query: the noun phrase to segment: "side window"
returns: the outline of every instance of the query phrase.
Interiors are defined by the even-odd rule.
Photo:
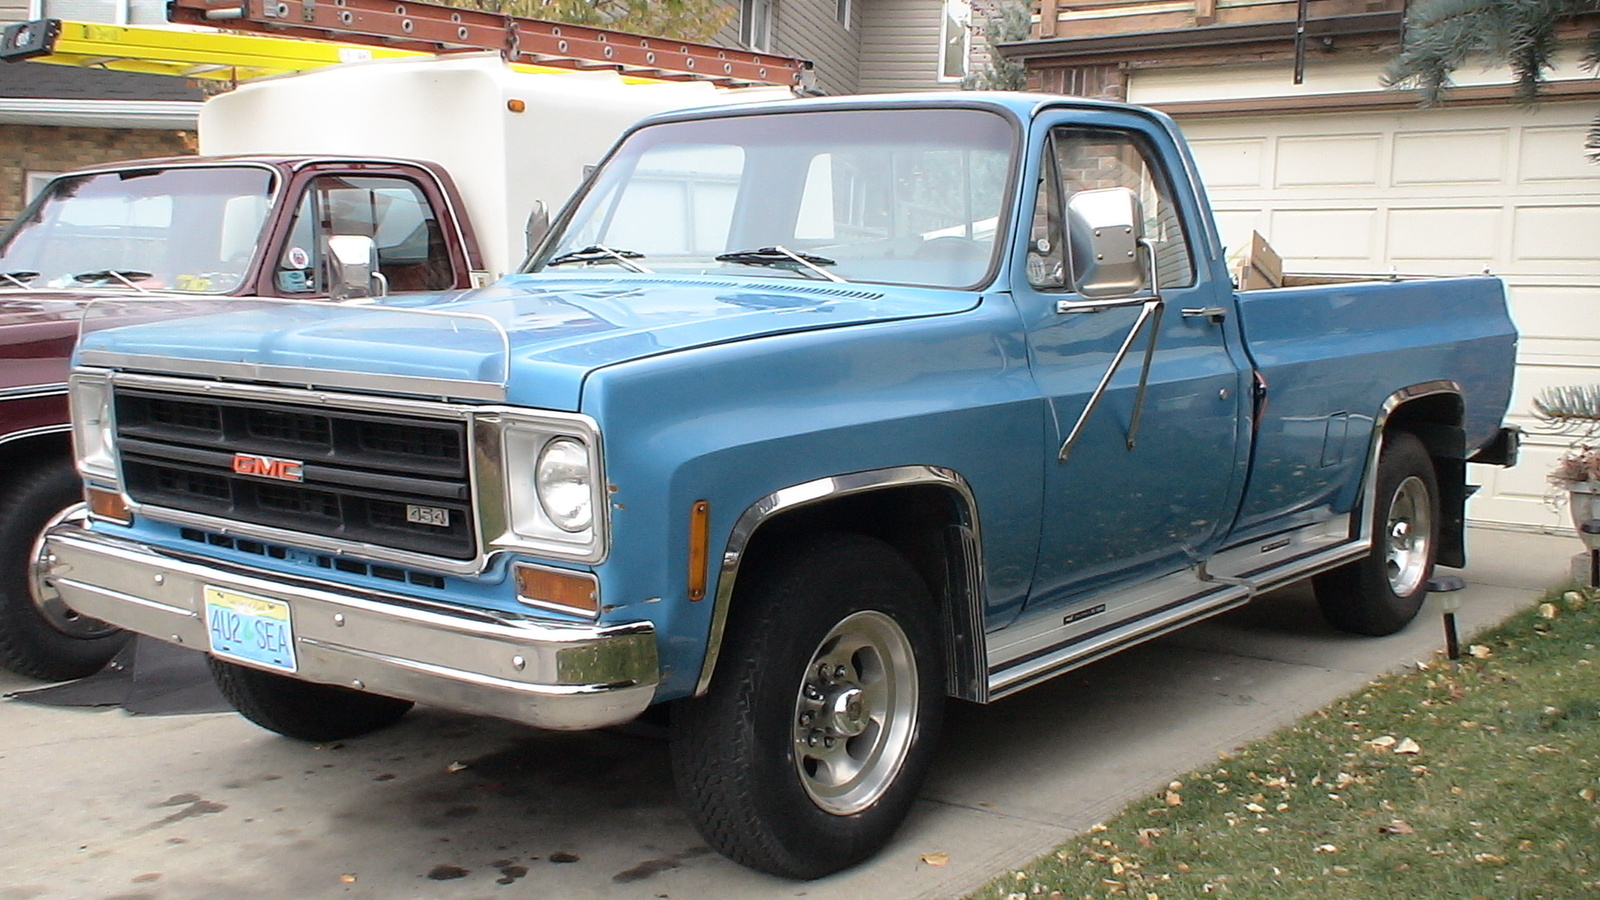
[[[1192,257],[1178,212],[1160,168],[1152,165],[1142,143],[1132,134],[1114,131],[1064,127],[1051,131],[1036,208],[1028,262],[1028,280],[1035,288],[1062,290],[1071,285],[1062,225],[1065,206],[1077,191],[1117,187],[1131,188],[1140,198],[1145,212],[1145,232],[1155,251],[1157,275],[1162,288],[1193,286],[1195,279]]]
[[[450,289],[455,281],[447,246],[436,214],[420,187],[402,178],[355,176],[322,176],[315,179],[303,195],[287,243],[278,262],[277,285],[285,293],[325,294],[323,259],[326,238],[335,235],[370,236],[376,243],[380,272],[386,277],[390,293]]]

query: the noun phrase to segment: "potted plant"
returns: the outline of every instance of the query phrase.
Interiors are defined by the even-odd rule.
[[[1536,416],[1552,428],[1555,433],[1577,436],[1547,476],[1553,487],[1566,491],[1575,528],[1591,550],[1600,548],[1600,534],[1586,534],[1581,526],[1586,522],[1600,517],[1600,385],[1564,386],[1545,389],[1532,401]]]

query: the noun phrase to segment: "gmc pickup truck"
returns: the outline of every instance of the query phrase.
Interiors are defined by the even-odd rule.
[[[250,83],[206,100],[200,115],[200,156],[129,161],[78,170],[55,178],[0,238],[0,668],[52,681],[97,671],[126,641],[114,628],[76,613],[34,575],[43,529],[77,504],[81,494],[67,435],[66,375],[82,307],[98,297],[342,299],[331,273],[330,237],[369,237],[375,293],[399,295],[481,286],[518,267],[529,253],[524,226],[567,198],[625,128],[651,112],[790,94],[787,88],[720,89],[707,82],[630,84],[615,73],[531,73],[515,70],[491,54],[357,62]]]
[[[45,547],[45,578],[75,610],[209,653],[220,688],[252,722],[303,741],[349,737],[396,722],[416,700],[556,729],[598,729],[667,705],[676,781],[689,812],[711,845],[744,865],[790,877],[814,878],[864,860],[892,837],[930,764],[947,698],[985,703],[1308,577],[1330,623],[1355,633],[1390,634],[1417,615],[1434,565],[1462,566],[1467,462],[1511,463],[1516,433],[1504,429],[1516,339],[1498,279],[1363,279],[1236,293],[1195,167],[1172,121],[1148,109],[1055,96],[966,93],[802,100],[657,116],[632,129],[559,216],[521,275],[410,308],[283,304],[110,329],[127,311],[91,309],[70,385],[90,518],[54,528]]]

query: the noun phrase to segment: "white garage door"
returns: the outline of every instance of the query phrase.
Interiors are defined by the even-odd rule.
[[[1600,383],[1600,165],[1589,164],[1582,155],[1584,136],[1597,111],[1593,103],[1548,103],[1531,112],[1507,107],[1184,119],[1227,246],[1240,247],[1252,230],[1260,231],[1285,259],[1285,270],[1300,272],[1466,274],[1490,270],[1512,286],[1512,312],[1522,334],[1511,421],[1535,431],[1528,400],[1549,385]],[[1484,488],[1468,509],[1472,520],[1546,529],[1564,527],[1566,513],[1552,506],[1545,474],[1568,439],[1531,435],[1517,469],[1474,468]]]

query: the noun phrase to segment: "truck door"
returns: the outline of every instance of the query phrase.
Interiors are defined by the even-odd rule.
[[[386,280],[388,293],[447,290],[457,286],[456,272],[440,218],[426,193],[415,182],[402,177],[344,174],[320,174],[309,181],[301,195],[286,239],[277,247],[275,259],[268,260],[275,296],[321,296],[327,294],[325,256],[327,238],[334,235],[370,236],[376,243],[380,273]]]
[[[1247,377],[1230,284],[1215,276],[1204,225],[1192,191],[1173,189],[1173,181],[1187,176],[1167,173],[1154,149],[1168,139],[1152,122],[1107,113],[1103,127],[1079,109],[1068,122],[1036,130],[1037,187],[1024,264],[1015,267],[1014,294],[1025,322],[1033,373],[1053,415],[1053,432],[1045,436],[1044,520],[1030,606],[1065,601],[1122,582],[1169,574],[1206,557],[1231,523],[1241,491],[1250,411]],[[1154,314],[1143,306],[1097,302],[1075,294],[1063,229],[1065,205],[1075,192],[1110,187],[1130,188],[1140,197],[1164,306]],[[1070,448],[1062,449],[1125,342],[1130,349]],[[1147,389],[1141,405],[1137,396],[1148,352]],[[1139,335],[1128,339],[1145,314]]]

